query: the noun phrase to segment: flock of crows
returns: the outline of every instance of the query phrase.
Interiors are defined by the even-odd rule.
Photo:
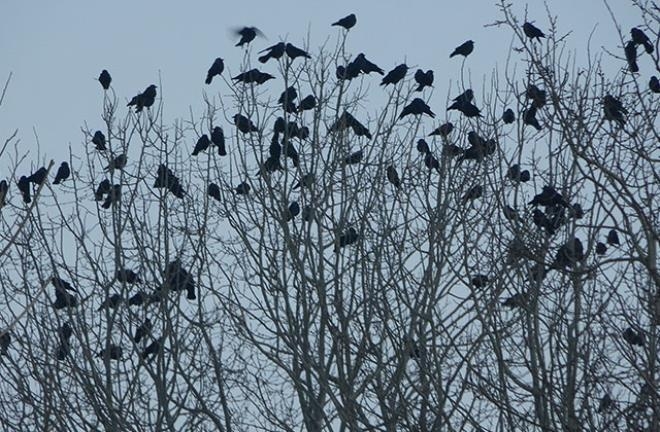
[[[581,219],[584,213],[579,203],[571,203],[552,186],[548,185],[530,201],[532,222],[546,236],[551,237],[572,218]],[[298,167],[299,155],[293,140],[306,141],[310,133],[308,128],[280,117],[275,121],[269,152],[260,169],[261,174],[284,169],[282,155]],[[467,161],[480,162],[497,152],[497,141],[482,137],[474,131],[467,132],[469,147],[465,149],[450,143],[448,138],[455,127],[450,121],[431,131],[430,136],[439,136],[443,139],[442,156],[456,159],[457,164]],[[167,265],[163,283],[154,293],[139,292],[126,300],[129,306],[146,306],[158,302],[170,291],[187,291],[188,300],[195,300],[195,280],[178,259]],[[400,64],[387,73],[360,53],[349,64],[336,66],[337,80],[349,81],[363,74],[377,73],[382,76],[381,86],[396,85],[408,75],[408,65]],[[560,270],[572,267],[585,258],[584,248],[579,238],[572,237],[559,248],[549,269],[540,263],[533,266],[529,276],[531,280],[543,279],[549,270]],[[528,105],[521,115],[523,123],[540,131],[543,127],[536,118],[537,114],[547,103],[547,92],[531,83],[526,90]],[[261,51],[258,61],[263,64],[286,57],[288,62],[311,58],[310,54],[290,43],[280,42]],[[318,102],[312,94],[298,100],[297,90],[293,86],[286,89],[278,100],[285,112],[297,115],[317,108]],[[134,332],[134,343],[144,342],[141,359],[153,358],[161,348],[163,337],[151,337],[153,323],[147,318]],[[68,282],[56,276],[50,280],[55,289],[54,309],[61,309],[78,306],[77,290]],[[216,125],[209,134],[202,134],[191,153],[196,156],[213,146],[221,157],[227,155],[224,130]],[[637,72],[637,46],[642,45],[648,54],[654,50],[649,38],[637,27],[631,30],[632,40],[625,45],[625,55],[631,72]],[[160,164],[153,187],[166,189],[178,198],[183,198],[186,192],[177,176],[166,165]],[[345,110],[329,132],[336,133],[350,130],[358,137],[373,138],[368,128]],[[106,210],[121,200],[121,184],[112,184],[106,177],[95,190],[95,200],[104,202],[100,206]],[[455,110],[469,118],[481,117],[481,111],[474,103],[474,92],[469,88],[453,100],[447,110]],[[623,126],[628,112],[617,98],[608,94],[602,99],[604,118]],[[26,204],[30,202],[31,184],[38,186],[47,181],[48,169],[41,167],[31,175],[19,177],[18,187]],[[138,113],[155,104],[157,87],[150,84],[144,91],[133,97],[127,105]],[[259,86],[276,77],[255,68],[232,77],[233,82]],[[410,115],[427,115],[434,119],[435,114],[423,99],[415,98],[399,113],[398,120]],[[68,356],[73,328],[68,322],[58,329],[59,344],[56,357],[61,360]],[[294,200],[282,213],[288,222],[300,215],[304,221],[311,221],[315,214],[310,206],[302,207]],[[423,155],[425,166],[430,170],[440,170],[439,162],[424,139],[418,139],[416,148]],[[360,233],[352,226],[336,237],[335,251],[360,241]],[[232,119],[237,130],[245,135],[261,131],[249,118],[238,112]],[[121,269],[116,272],[114,282],[136,286],[144,282],[133,270]],[[433,71],[418,69],[414,75],[417,92],[434,84]],[[620,245],[617,230],[610,230],[604,242],[596,242],[595,253],[601,256],[607,252],[607,247]],[[262,33],[255,27],[245,27],[237,31],[239,47],[249,44]],[[514,164],[507,171],[507,178],[515,183],[530,181],[530,172]],[[122,170],[127,164],[127,154],[109,155],[105,171]],[[110,344],[97,353],[99,357],[115,360],[123,359],[122,346]],[[216,58],[207,72],[205,81],[207,85],[224,72],[223,58]],[[111,294],[97,310],[114,310],[125,302],[120,294]],[[525,308],[528,299],[526,293],[517,293],[503,302],[504,306]],[[628,327],[622,337],[632,345],[644,346],[643,335]],[[526,21],[521,29],[531,41],[546,37],[542,31]],[[484,187],[478,184],[471,187],[461,199],[463,204],[482,197]],[[108,151],[105,135],[99,129],[90,139],[100,153]],[[474,51],[474,42],[469,40],[457,47],[449,56],[468,56]],[[386,169],[387,180],[397,189],[401,188],[401,181],[395,166],[389,165]],[[69,165],[63,161],[55,176],[54,185],[63,182],[71,175]],[[311,188],[315,181],[314,173],[306,173],[295,183],[294,188]],[[332,24],[349,30],[358,22],[352,13]],[[470,279],[474,288],[484,288],[489,282],[488,275],[478,274]],[[343,163],[349,165],[361,163],[363,155],[361,150],[345,156]],[[0,334],[0,354],[6,354],[11,338],[8,331]],[[503,209],[504,217],[513,222],[520,220],[517,211],[506,204]],[[107,70],[103,70],[98,79],[103,89],[109,90],[112,79]],[[207,189],[208,196],[221,200],[220,185],[210,182]],[[236,195],[249,195],[251,188],[249,182],[243,182],[234,187]],[[515,123],[516,115],[512,109],[505,108],[501,120],[506,124]],[[0,206],[4,205],[9,185],[4,180],[0,184]],[[654,75],[649,84],[651,91],[660,93],[660,84]]]

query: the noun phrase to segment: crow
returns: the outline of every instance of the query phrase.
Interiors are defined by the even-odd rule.
[[[644,345],[644,339],[642,334],[637,332],[630,327],[623,331],[622,335],[623,339],[631,345],[643,347]]]
[[[521,171],[519,164],[514,164],[508,169],[507,174],[507,178],[515,182],[526,182],[530,180],[530,171],[526,170]]]
[[[140,291],[128,299],[128,302],[130,306],[139,306],[143,304],[147,298],[146,292]]]
[[[217,126],[212,129],[211,135],[211,142],[218,147],[218,152],[219,156],[226,156],[227,154],[225,143],[225,138],[224,133],[222,128]]]
[[[420,153],[425,154],[429,154],[430,150],[428,143],[423,139],[419,139],[416,144],[416,148]]]
[[[623,116],[629,112],[624,108],[622,103],[616,98],[608,94],[603,99],[603,108],[605,119],[609,121],[617,121],[622,127],[627,119]]]
[[[316,98],[312,95],[308,95],[300,101],[298,108],[299,111],[302,111],[314,109],[317,105],[317,103]]]
[[[299,166],[299,155],[297,151],[291,142],[286,142],[284,146],[284,150],[285,156],[291,159],[295,168]]]
[[[120,294],[116,293],[105,299],[103,303],[98,307],[97,311],[100,311],[104,309],[115,309],[122,303],[124,299],[123,298]]]
[[[358,232],[353,227],[349,227],[347,231],[340,235],[335,241],[335,252],[339,252],[339,248],[340,249],[344,247],[355,243],[359,240],[360,236]]]
[[[9,184],[6,180],[2,180],[1,182],[0,180],[0,208],[4,207],[6,204],[6,196],[9,188]]]
[[[151,332],[152,326],[152,322],[147,318],[136,330],[134,334],[133,339],[135,343],[138,343]]]
[[[568,267],[574,266],[577,262],[582,261],[585,257],[582,243],[577,237],[572,237],[567,242],[560,246],[556,253],[555,258],[550,268],[553,269],[562,269]]]
[[[250,185],[246,182],[241,182],[235,189],[235,193],[238,195],[248,195],[250,190]]]
[[[385,86],[389,84],[396,84],[405,78],[409,67],[405,64],[400,64],[393,69],[385,75],[381,82],[380,86]]]
[[[7,352],[11,342],[11,336],[10,331],[7,330],[0,332],[0,355],[7,355]]]
[[[653,52],[653,46],[650,40],[646,34],[641,30],[635,27],[631,29],[631,36],[634,43],[638,45],[643,45],[647,53],[650,54]]]
[[[135,271],[128,269],[117,269],[115,275],[116,279],[120,282],[130,284],[134,284],[143,282],[139,276]]]
[[[439,162],[432,154],[433,153],[428,152],[426,154],[424,162],[426,167],[430,170],[434,169],[439,172],[440,171],[440,167]]]
[[[59,184],[65,180],[70,177],[71,171],[70,173],[70,168],[67,162],[62,162],[56,174],[56,176],[53,182],[53,184]]]
[[[391,165],[389,165],[386,170],[386,173],[388,181],[398,189],[402,188],[401,187],[401,181],[399,177],[398,173],[395,167]]]
[[[218,185],[214,183],[210,183],[207,188],[207,194],[218,201],[221,201],[220,189]]]
[[[472,200],[479,198],[483,195],[483,187],[480,185],[475,185],[469,189],[467,193],[463,196],[462,201],[463,204],[467,203],[467,201]]]
[[[656,76],[652,76],[650,79],[649,84],[649,89],[654,93],[660,93],[660,81]]]
[[[451,58],[454,56],[458,55],[462,55],[466,57],[473,52],[474,46],[474,42],[471,40],[469,40],[455,48],[455,50],[451,53],[449,57]]]
[[[65,323],[60,327],[58,329],[58,336],[60,340],[60,341],[69,343],[68,342],[70,338],[71,338],[73,334],[73,330],[70,324],[69,323]]]
[[[354,65],[353,68],[366,74],[373,72],[375,72],[381,75],[384,75],[384,71],[379,67],[373,63],[366,59],[365,54],[361,53],[356,56],[356,57],[352,63]],[[351,63],[347,67],[347,74],[351,68]]]
[[[298,97],[297,91],[296,91],[295,87],[291,86],[290,86],[283,92],[278,100],[278,103],[282,104],[293,101]]]
[[[127,156],[124,154],[120,154],[120,155],[111,160],[109,164],[103,169],[108,172],[109,172],[116,169],[121,170],[126,166],[127,162]]]
[[[312,206],[311,205],[307,205],[303,207],[301,214],[301,219],[306,222],[310,222],[314,217],[314,210]]]
[[[293,60],[299,57],[307,58],[311,58],[311,56],[305,51],[297,47],[290,43],[287,43],[285,47],[285,52],[288,57],[292,60]]]
[[[461,106],[468,103],[472,101],[474,96],[472,89],[467,89],[462,93],[458,96],[453,99],[453,104],[447,109],[450,110],[454,109],[459,110]]]
[[[297,201],[292,201],[284,212],[284,218],[286,222],[293,220],[300,212],[301,211],[300,206]]]
[[[526,296],[522,293],[517,293],[512,296],[508,298],[503,302],[502,303],[503,306],[511,308],[515,308],[517,307],[524,308],[526,304]]]
[[[597,411],[598,413],[602,413],[611,410],[614,406],[614,402],[608,393],[605,393],[600,400],[599,405]]]
[[[207,134],[203,134],[198,140],[193,150],[192,155],[193,156],[197,156],[200,152],[204,151],[209,147],[211,143]]]
[[[546,91],[541,89],[533,84],[529,84],[526,90],[526,97],[532,100],[532,105],[536,108],[542,108],[546,103],[547,99],[547,95]]]
[[[103,179],[99,184],[95,192],[95,201],[99,201],[103,200],[104,195],[110,192],[111,186],[111,182],[107,179]]]
[[[121,347],[117,345],[112,344],[107,347],[103,349],[98,353],[97,357],[106,360],[113,360],[120,361],[122,356],[123,352]]]
[[[429,106],[420,98],[415,98],[411,103],[404,108],[399,116],[399,120],[406,116],[411,114],[416,115],[428,114],[431,118],[435,118],[435,114],[431,110]]]
[[[150,361],[154,359],[160,351],[161,347],[162,337],[156,339],[143,350],[141,354],[141,358],[145,360]],[[147,359],[150,355],[151,359]]]
[[[543,32],[532,24],[528,22],[525,22],[523,26],[523,30],[525,34],[528,38],[532,39],[532,41],[535,37],[536,39],[545,38],[545,36]]]
[[[248,71],[242,73],[232,78],[233,81],[242,82],[246,84],[257,83],[255,84],[260,85],[271,79],[276,78],[268,73],[264,73],[255,68]]]
[[[605,255],[607,251],[607,246],[603,243],[598,241],[595,247],[595,251],[597,255]]]
[[[222,58],[216,58],[210,68],[209,68],[205,82],[207,85],[211,84],[212,80],[214,76],[220,76],[224,70],[224,63]]]
[[[534,127],[537,131],[541,131],[542,127],[536,118],[537,108],[533,105],[528,108],[529,109],[524,110],[523,115],[523,123],[530,126]]]
[[[48,171],[45,167],[41,167],[36,171],[28,177],[28,181],[37,185],[44,183],[47,178]]]
[[[624,48],[624,52],[625,56],[630,72],[635,73],[639,72],[639,68],[637,62],[637,52],[636,45],[633,41],[629,41]]]
[[[426,87],[432,87],[434,80],[434,75],[432,70],[427,70],[425,73],[422,69],[418,69],[415,73],[414,78],[418,86],[415,91],[422,91]]]
[[[447,122],[432,131],[429,135],[430,136],[439,135],[444,138],[445,138],[453,131],[454,127],[454,126],[451,122]]]
[[[331,24],[331,26],[338,26],[342,27],[347,30],[349,30],[356,25],[357,19],[355,14],[349,14],[349,15]]]
[[[506,219],[510,221],[517,221],[518,219],[517,211],[508,205],[503,206],[503,213]]]
[[[505,124],[510,124],[514,122],[515,120],[515,115],[513,110],[509,108],[507,108],[504,112],[502,116],[502,119]]]
[[[266,53],[258,58],[259,62],[264,63],[271,59],[278,59],[282,58],[285,52],[286,46],[285,42],[280,42],[271,46],[259,52],[262,53]]]
[[[31,198],[30,195],[31,191],[30,187],[30,183],[27,177],[25,176],[21,176],[17,184],[18,188],[22,195],[23,201],[27,204],[31,202]]]
[[[235,31],[235,34],[241,37],[239,41],[235,46],[242,46],[249,43],[255,39],[257,35],[262,36],[264,35],[258,28],[254,27],[244,27]]]
[[[363,125],[354,117],[345,110],[343,113],[337,121],[337,122],[330,127],[330,132],[337,132],[342,131],[350,127],[354,132],[358,136],[365,136],[371,140],[372,137],[368,129]]]
[[[108,90],[111,83],[112,79],[108,71],[104,69],[100,74],[98,80],[102,86],[103,90]]]
[[[112,187],[108,193],[108,195],[102,205],[102,208],[109,209],[111,205],[120,201],[121,195],[121,185],[115,183]]]
[[[106,139],[103,133],[99,130],[97,130],[94,134],[92,139],[92,143],[95,144],[97,150],[101,151],[105,151],[107,149],[105,145],[106,141]]]
[[[527,204],[536,206],[539,205],[546,207],[561,205],[565,205],[566,202],[562,195],[552,186],[543,186],[542,193],[535,195],[533,199]]]
[[[476,288],[482,288],[486,286],[489,282],[489,277],[486,275],[478,274],[471,278],[471,284]]]
[[[442,147],[442,155],[449,157],[464,156],[464,150],[458,146],[454,144],[444,144]],[[459,160],[459,161],[464,159],[464,157]]]
[[[140,93],[132,98],[130,102],[126,106],[135,106],[135,112],[141,112],[144,107],[150,108],[154,104],[157,93],[155,85],[151,85],[146,88],[144,92]]]
[[[344,163],[349,165],[353,164],[357,164],[362,160],[363,156],[363,151],[361,150],[355,151],[357,152],[352,153],[344,158]]]
[[[608,244],[612,246],[619,246],[620,242],[617,231],[613,229],[608,232],[607,239],[607,244]]]
[[[239,131],[245,134],[253,132],[258,132],[259,130],[257,126],[248,118],[240,114],[237,114],[233,116],[234,125],[235,124]]]

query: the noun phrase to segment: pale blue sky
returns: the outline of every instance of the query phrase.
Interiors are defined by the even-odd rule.
[[[452,49],[469,38],[475,41],[475,52],[467,59],[473,80],[480,84],[483,76],[489,77],[496,63],[503,67],[511,38],[511,31],[483,26],[501,17],[493,0],[469,0],[450,2],[431,0],[408,2],[390,0],[321,2],[315,1],[241,2],[234,6],[221,0],[188,2],[117,0],[106,2],[84,0],[41,1],[3,0],[0,10],[0,78],[3,82],[11,71],[13,78],[4,104],[0,109],[0,139],[17,127],[24,147],[32,149],[32,160],[36,155],[36,143],[31,129],[35,127],[47,158],[63,160],[69,144],[82,155],[83,138],[80,128],[86,120],[91,128],[99,127],[103,93],[96,79],[104,67],[112,73],[114,89],[122,102],[162,77],[166,120],[187,116],[190,106],[199,113],[204,89],[211,92],[223,89],[218,82],[215,89],[204,86],[205,73],[215,57],[223,57],[231,73],[237,73],[243,51],[233,46],[237,39],[230,36],[229,29],[245,25],[258,26],[269,38],[255,41],[254,48],[260,49],[284,39],[302,46],[309,30],[312,54],[328,36],[333,47],[339,30],[329,24],[353,11],[358,17],[357,26],[351,30],[349,48],[353,54],[364,51],[368,58],[387,70],[402,62],[435,70],[436,90],[430,104],[442,113],[449,80],[455,83],[459,73],[461,60],[447,58]],[[602,0],[548,0],[551,12],[559,17],[559,29],[564,32],[574,30],[568,45],[585,54],[587,36],[597,24],[591,49],[599,51],[603,45],[615,50],[620,41]],[[625,1],[611,1],[624,31],[637,24],[637,12]],[[528,2],[530,19],[544,31],[549,25],[542,1]],[[275,73],[277,68],[273,64],[262,67],[264,71]],[[516,8],[523,13],[526,4],[516,2]],[[273,85],[273,92],[281,92],[281,85]]]

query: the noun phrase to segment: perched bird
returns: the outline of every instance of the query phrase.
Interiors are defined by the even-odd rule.
[[[237,114],[233,116],[234,125],[235,124],[239,131],[245,134],[253,132],[258,132],[259,130],[257,126],[248,118],[240,114]]]
[[[478,274],[471,278],[471,284],[476,288],[482,288],[486,286],[489,282],[489,277],[486,275]]]
[[[416,148],[420,153],[425,154],[429,153],[430,149],[428,143],[423,139],[419,139],[416,144]]]
[[[618,246],[621,244],[620,243],[617,231],[613,229],[608,232],[607,239],[607,244],[614,246]]]
[[[624,108],[622,103],[616,98],[608,94],[603,99],[603,107],[605,119],[609,121],[617,121],[622,127],[625,123],[625,119],[624,115],[629,112]]]
[[[130,284],[134,284],[143,282],[139,276],[135,271],[128,269],[117,269],[115,275],[116,279],[120,282]]]
[[[308,173],[304,175],[293,185],[292,189],[297,189],[301,187],[311,188],[314,184],[315,180],[315,174],[313,173]]]
[[[282,58],[285,52],[286,46],[285,42],[280,42],[267,48],[259,52],[266,53],[258,58],[259,62],[264,63],[271,59],[278,59]]]
[[[607,251],[607,246],[603,243],[598,241],[595,247],[595,251],[597,255],[605,255]]]
[[[143,304],[147,298],[147,294],[142,291],[139,291],[139,292],[135,294],[128,299],[128,302],[130,306],[139,306]]]
[[[124,300],[121,294],[116,293],[105,299],[103,303],[98,307],[97,311],[100,311],[104,309],[116,309],[123,301]]]
[[[427,70],[425,73],[422,69],[418,69],[415,73],[414,78],[418,86],[415,91],[422,91],[426,87],[432,87],[434,80],[434,75],[432,70]]]
[[[52,304],[53,308],[57,310],[69,307],[76,307],[78,304],[77,298],[73,295],[69,293],[64,290],[58,289],[56,287],[55,294],[56,301]]]
[[[8,330],[7,330],[0,332],[0,355],[7,355],[7,352],[11,343],[11,335]]]
[[[35,184],[36,185],[40,185],[45,182],[46,178],[47,180],[48,171],[45,167],[41,167],[28,177],[28,181]]]
[[[573,266],[585,258],[582,242],[577,237],[571,237],[567,242],[560,246],[555,256],[555,258],[550,268],[553,269],[561,269]]]
[[[180,259],[177,259],[167,264],[165,271],[165,279],[163,285],[157,290],[163,293],[171,291],[176,292],[186,290],[188,299],[192,300],[196,299],[195,293],[196,285],[195,280],[188,270],[183,267]]]
[[[92,139],[92,143],[95,144],[97,150],[101,151],[105,151],[107,149],[105,145],[106,141],[106,139],[103,133],[99,130],[97,130],[94,134]]]
[[[102,86],[103,90],[108,90],[111,83],[112,79],[108,71],[104,69],[100,74],[98,80]]]
[[[143,350],[141,354],[141,358],[145,360],[150,361],[154,359],[160,351],[162,338],[163,337],[156,339]],[[149,355],[152,357],[148,360]]]
[[[53,184],[59,184],[63,181],[69,178],[70,174],[71,174],[70,169],[70,168],[67,162],[62,162],[56,174],[56,176],[53,182]]]
[[[565,205],[566,202],[562,195],[552,186],[544,186],[541,193],[534,196],[534,198],[529,203],[529,205],[540,205],[546,207],[560,205]]]
[[[624,50],[625,57],[628,64],[628,69],[629,67],[630,72],[635,73],[639,72],[639,68],[637,62],[637,46],[634,41],[631,40],[625,45]]]
[[[210,183],[207,188],[207,194],[218,201],[221,201],[220,189],[218,185],[214,183]]]
[[[225,143],[225,138],[224,133],[222,128],[217,126],[212,129],[211,135],[211,142],[218,147],[218,152],[219,156],[226,156],[227,154]]]
[[[541,89],[533,84],[529,84],[526,90],[526,97],[532,101],[532,106],[536,108],[541,108],[546,105],[547,99],[547,92]]]
[[[124,154],[120,154],[120,155],[111,160],[109,164],[103,169],[108,172],[116,169],[120,170],[124,168],[126,166],[127,162],[127,156]]]
[[[298,108],[299,111],[302,111],[314,109],[317,105],[317,103],[316,98],[312,95],[308,95],[300,101]]]
[[[630,345],[644,347],[644,339],[642,334],[637,332],[630,327],[623,331],[622,335],[624,340],[630,344]]]
[[[431,152],[426,153],[426,154],[424,162],[426,167],[430,170],[434,169],[439,172],[440,168],[439,161],[435,158]]]
[[[307,58],[311,58],[311,56],[305,51],[297,47],[290,43],[287,43],[285,47],[285,52],[288,57],[292,60],[293,60],[299,57]]]
[[[545,36],[543,32],[532,24],[528,22],[525,22],[523,26],[523,30],[525,34],[528,38],[532,39],[536,38],[537,39],[544,38]]]
[[[232,78],[233,81],[242,82],[246,84],[257,83],[255,84],[260,85],[271,79],[274,79],[275,77],[267,73],[262,72],[255,68],[248,71],[242,73]]]
[[[144,92],[140,93],[132,98],[130,102],[126,106],[135,106],[135,112],[141,112],[144,107],[150,108],[155,102],[155,99],[157,95],[156,87],[155,85],[151,85],[146,88]]]
[[[386,173],[388,181],[398,189],[402,188],[401,187],[401,181],[399,177],[398,173],[394,166],[390,165],[386,168]]]
[[[503,306],[511,308],[515,308],[517,307],[524,308],[526,304],[526,296],[522,293],[517,293],[512,296],[508,298],[503,302],[502,303]]]
[[[430,136],[439,135],[444,138],[445,138],[453,131],[454,127],[454,125],[450,122],[448,122],[443,124],[434,130],[428,135]]]
[[[160,164],[157,170],[156,179],[153,186],[155,188],[164,188],[168,189],[172,188],[179,183],[179,180],[173,172],[164,164]]]
[[[597,412],[600,413],[606,412],[610,410],[614,407],[614,402],[608,393],[605,393],[600,400]]]
[[[338,26],[342,27],[347,30],[349,30],[356,25],[357,19],[355,14],[349,14],[349,15],[331,24],[331,26]]]
[[[460,147],[454,144],[444,144],[442,147],[442,155],[446,156],[451,158],[459,156],[463,156],[463,160],[464,158],[464,154],[465,154],[464,150]]]
[[[238,195],[248,195],[250,190],[250,185],[245,182],[241,182],[235,189],[235,193]]]
[[[200,152],[204,151],[210,146],[211,142],[208,137],[207,134],[203,134],[198,140],[193,150],[192,154],[193,156],[197,156]]]
[[[236,35],[241,37],[239,41],[235,46],[242,46],[249,43],[255,39],[257,35],[262,36],[264,35],[258,28],[254,27],[244,27],[235,31]]]
[[[31,198],[30,193],[31,195],[30,183],[27,177],[25,176],[21,176],[17,184],[18,188],[22,195],[23,201],[27,204],[31,202]]]
[[[150,333],[152,328],[152,322],[147,318],[135,331],[133,338],[134,342],[137,343]]]
[[[291,159],[295,168],[299,166],[299,155],[293,144],[291,142],[287,142],[284,146],[284,152],[286,157]]]
[[[352,153],[344,158],[344,163],[349,165],[353,164],[357,164],[362,160],[363,156],[363,151],[361,150],[355,151],[357,152]]]
[[[474,46],[474,42],[471,40],[469,40],[455,48],[455,50],[450,54],[450,58],[457,55],[462,55],[466,57],[473,52]]]
[[[389,84],[396,84],[405,78],[409,67],[405,64],[400,64],[393,69],[385,75],[381,82],[380,86],[385,86]]]
[[[282,104],[286,102],[293,101],[297,98],[298,95],[296,90],[294,86],[290,86],[283,92],[278,100],[278,103]]]
[[[529,181],[531,177],[529,171],[525,170],[521,171],[519,164],[514,164],[508,169],[507,174],[507,178],[515,182],[525,182]]]
[[[650,79],[649,84],[649,89],[654,93],[660,93],[660,81],[656,76],[652,76]]]
[[[352,67],[357,69],[363,73],[368,74],[372,72],[375,72],[379,74],[384,75],[384,71],[379,67],[375,64],[366,59],[365,55],[363,53],[359,53],[351,64],[355,65]],[[347,69],[351,69],[350,63],[347,67]]]
[[[112,204],[119,203],[121,198],[121,184],[114,184],[110,190],[103,204],[102,203],[102,208],[109,209]]]
[[[507,108],[504,112],[502,116],[502,119],[505,124],[510,124],[514,122],[515,120],[515,115],[513,110],[509,108]]]
[[[634,43],[638,45],[643,45],[647,53],[650,54],[653,52],[653,46],[650,40],[646,34],[638,28],[634,27],[631,30],[631,36]]]
[[[293,220],[300,212],[301,211],[300,206],[297,201],[292,201],[284,212],[284,218],[286,222]]]
[[[103,179],[99,184],[95,192],[95,200],[98,201],[102,201],[105,194],[109,193],[111,189],[111,184],[109,180],[107,179]]]
[[[338,252],[340,248],[356,243],[360,237],[359,233],[353,227],[349,227],[347,231],[342,234],[336,239],[335,244],[335,252]]]
[[[529,125],[535,128],[536,130],[541,131],[542,127],[536,118],[537,108],[533,105],[528,108],[528,109],[524,110],[523,115],[523,120],[524,124]]]
[[[9,184],[6,180],[2,180],[1,182],[0,180],[0,208],[4,207],[6,204],[6,196],[9,188]]]
[[[337,121],[330,127],[330,132],[337,132],[342,131],[350,127],[357,136],[365,136],[371,140],[372,137],[368,129],[354,117],[346,111],[344,111]]]
[[[112,344],[107,347],[103,349],[98,353],[97,357],[106,360],[113,360],[120,361],[122,356],[123,352],[121,347],[117,345]]]
[[[472,200],[479,198],[483,195],[483,187],[480,185],[476,185],[472,187],[468,190],[468,192],[463,196],[462,201],[464,205],[467,201]]]
[[[399,120],[406,116],[411,114],[416,115],[428,114],[431,118],[435,118],[435,114],[431,110],[429,106],[420,98],[415,98],[411,103],[404,107],[400,115],[399,116]]]
[[[457,109],[455,110],[460,110],[461,105],[468,103],[472,101],[474,96],[473,90],[469,88],[453,99],[453,104],[448,107],[448,110]]]
[[[216,58],[210,68],[209,68],[205,82],[207,85],[211,84],[214,76],[220,76],[224,70],[224,63],[222,58]]]
[[[307,205],[303,207],[301,214],[301,219],[306,222],[309,222],[313,220],[314,216],[314,209],[311,205]]]

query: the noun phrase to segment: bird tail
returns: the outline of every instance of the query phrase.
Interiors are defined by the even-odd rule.
[[[213,75],[209,74],[208,74],[206,79],[205,82],[207,85],[211,84],[213,77]]]

